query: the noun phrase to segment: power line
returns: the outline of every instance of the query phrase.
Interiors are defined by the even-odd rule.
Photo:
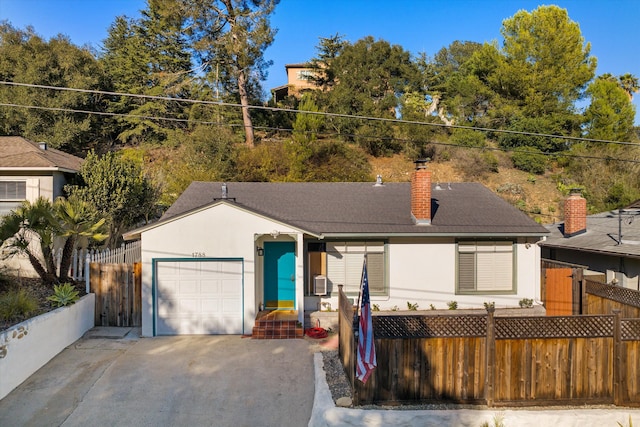
[[[107,91],[53,86],[4,81],[0,81],[0,85],[16,86],[45,89],[63,91],[69,91],[114,96],[123,96],[136,98],[209,105],[226,106],[231,107],[280,112],[284,112],[317,115],[328,117],[357,119],[402,124],[407,124],[445,128],[478,130],[476,131],[500,133],[560,139],[571,141],[590,142],[624,145],[632,145],[636,146],[640,144],[627,141],[617,141],[558,135],[539,133],[469,126],[455,125],[398,119],[383,118],[370,116],[362,116],[347,114],[324,112],[302,111],[296,109],[277,107],[250,105],[246,107],[240,104],[218,101],[197,100],[186,98],[176,98],[170,97]]]
[[[194,123],[219,126],[232,127],[244,127],[244,124],[234,124],[190,119],[130,114],[132,113],[117,113],[75,109],[59,107],[47,107],[6,103],[0,103],[0,107],[11,107],[42,110],[105,116],[134,118],[146,120],[157,120],[184,123]],[[450,143],[434,141],[429,141],[428,144],[463,149],[474,149],[484,151],[498,151],[508,153],[525,153],[538,155],[542,155],[548,157],[563,157],[581,159],[623,162],[635,164],[640,164],[640,160],[572,154],[564,152],[559,154],[555,153],[540,152],[532,153],[526,150],[510,149],[491,147],[462,146],[454,143]],[[353,138],[376,139],[380,139],[380,136],[359,135],[336,132],[332,133],[328,132],[312,132],[308,131],[304,133],[313,133],[324,136],[336,136]],[[254,129],[282,132],[293,132],[295,129],[260,126],[254,126]],[[387,140],[409,143],[418,141],[414,139],[393,137],[388,137]]]

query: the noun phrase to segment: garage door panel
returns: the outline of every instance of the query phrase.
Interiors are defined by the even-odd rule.
[[[201,309],[202,313],[212,315],[217,315],[222,312],[221,302],[219,298],[207,298],[201,300]]]
[[[168,301],[163,300],[159,300],[157,309],[158,309],[158,317],[174,316],[179,313],[178,306],[176,303]]]
[[[242,282],[242,261],[165,261],[157,263],[156,274],[157,302],[156,333],[160,335],[189,334],[239,334],[243,332]]]
[[[202,280],[200,283],[200,295],[219,295],[221,292],[220,280]],[[234,287],[238,288],[237,287],[237,282]]]
[[[179,291],[181,295],[188,294],[199,294],[201,285],[199,281],[195,280],[181,280],[179,283]]]

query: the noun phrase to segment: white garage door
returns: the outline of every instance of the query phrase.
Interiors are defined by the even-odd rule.
[[[156,335],[203,334],[239,334],[243,333],[242,280],[243,269],[242,261],[231,261],[204,260],[200,261],[162,261],[157,263],[156,272]]]

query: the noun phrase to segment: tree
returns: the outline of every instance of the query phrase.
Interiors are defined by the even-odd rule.
[[[53,257],[54,227],[53,207],[50,201],[41,197],[32,203],[26,201],[19,207],[3,218],[0,227],[0,236],[7,251],[6,256],[12,256],[18,254],[26,255],[34,269],[44,283],[50,285],[57,282],[55,271],[55,265]]]
[[[324,92],[332,89],[336,85],[337,81],[333,64],[335,60],[342,52],[348,44],[340,34],[336,33],[335,35],[325,38],[320,38],[320,43],[316,46],[317,56],[310,61],[311,66],[314,71],[308,79]]]
[[[80,170],[80,175],[85,184],[81,186],[72,186],[66,187],[72,197],[77,197],[95,208],[99,215],[106,218],[109,229],[109,235],[108,246],[112,248],[117,246],[125,229],[146,221],[155,214],[158,191],[144,175],[140,166],[131,160],[125,159],[115,153],[110,152],[101,157],[91,151],[87,156]]]
[[[187,36],[184,35],[187,18],[180,3],[173,0],[149,0],[146,9],[141,11],[142,17],[138,21],[119,16],[110,27],[108,36],[104,43],[101,61],[110,74],[113,90],[119,92],[146,95],[170,97],[181,99],[190,98],[192,91],[192,80],[194,76]],[[120,125],[118,131],[118,139],[126,143],[155,142],[163,142],[170,138],[174,130],[185,128],[184,123],[177,121],[157,121],[150,117],[169,117],[179,119],[187,118],[188,110],[183,103],[161,100],[132,98],[127,96],[115,98],[110,104],[110,111],[123,115],[117,119]]]
[[[495,89],[504,96],[517,101],[526,116],[538,116],[555,113],[565,113],[573,111],[574,102],[581,98],[588,82],[593,78],[596,66],[596,58],[590,55],[590,43],[585,43],[578,24],[570,19],[566,10],[555,6],[541,6],[532,12],[520,11],[510,18],[503,21],[501,32],[504,38],[503,50],[506,60],[498,72]]]
[[[420,87],[420,74],[409,53],[397,45],[392,45],[382,39],[377,41],[369,35],[353,44],[346,44],[339,53],[330,63],[326,63],[325,76],[337,76],[332,90],[319,94],[321,101],[315,104],[324,105],[327,111],[335,113],[395,119],[404,92],[417,91]],[[326,120],[340,133],[355,137],[366,150],[375,155],[396,151],[400,148],[393,140],[393,128],[386,123],[357,121],[350,119],[333,119]]]
[[[35,108],[0,107],[0,134],[9,135],[20,135],[36,141],[46,141],[56,148],[61,148],[78,153],[88,148],[87,144],[103,136],[105,119],[96,115],[76,113],[65,110],[105,111],[104,99],[99,95],[70,91],[60,91],[41,88],[3,85],[0,89],[0,96],[5,103],[11,103]],[[66,36],[59,35],[46,41],[39,37],[31,27],[21,30],[14,28],[7,22],[0,21],[0,80],[38,85],[94,90],[102,90],[106,88],[106,74],[90,50],[73,45]]]
[[[33,202],[25,201],[21,206],[3,218],[0,224],[0,236],[8,255],[22,254],[27,256],[32,266],[43,282],[48,285],[68,281],[68,271],[70,266],[72,253],[75,248],[78,238],[83,237],[90,240],[101,241],[107,237],[101,232],[105,219],[97,219],[95,214],[88,205],[76,199],[67,200],[61,197],[53,203],[42,197]],[[60,267],[58,276],[54,255],[54,243],[56,238],[63,238],[63,246]]]
[[[632,137],[635,114],[635,109],[629,97],[629,93],[620,85],[618,80],[607,74],[596,79],[588,88],[587,92],[591,99],[591,103],[584,113],[586,124],[586,130],[588,138],[621,141],[629,141]]]
[[[270,27],[270,17],[280,0],[180,0],[191,20],[189,30],[193,48],[204,69],[208,74],[208,80],[221,84],[228,93],[237,95],[241,105],[246,145],[251,149],[254,145],[254,134],[250,107],[252,88],[255,92],[255,85],[266,78],[266,68],[272,63],[263,59],[264,50],[273,42],[276,31]]]
[[[54,212],[57,223],[55,231],[55,235],[65,239],[60,262],[59,277],[60,282],[65,282],[69,281],[68,272],[71,264],[73,252],[79,239],[85,239],[89,241],[102,242],[108,237],[103,231],[106,220],[105,218],[97,218],[97,214],[93,208],[87,203],[73,196],[67,199],[63,198],[58,198],[53,205]]]
[[[627,73],[619,77],[620,85],[625,91],[628,95],[630,102],[633,98],[633,94],[639,91],[640,87],[638,82],[638,78],[629,73]]]

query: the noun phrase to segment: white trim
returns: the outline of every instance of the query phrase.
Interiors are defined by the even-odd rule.
[[[314,233],[273,218],[256,212],[250,209],[238,205],[232,202],[225,200],[219,200],[215,202],[183,213],[142,227],[123,234],[123,238],[126,240],[135,240],[140,238],[141,234],[150,230],[203,211],[222,205],[229,206],[239,210],[281,225],[287,228],[291,228],[295,232],[308,234],[319,239],[319,236]]]

